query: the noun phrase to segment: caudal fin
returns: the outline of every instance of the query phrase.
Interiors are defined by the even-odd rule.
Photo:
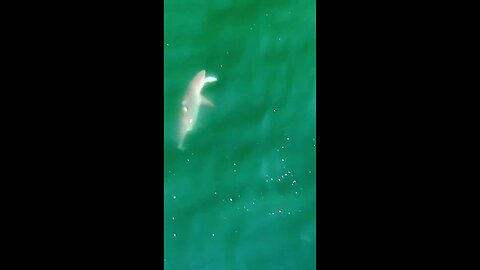
[[[217,78],[210,76],[211,77],[206,77],[204,80],[205,83],[208,83],[217,81]]]

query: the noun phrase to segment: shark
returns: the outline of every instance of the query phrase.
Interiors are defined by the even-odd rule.
[[[205,105],[213,107],[215,105],[209,100],[200,94],[206,83],[209,83],[217,81],[217,78],[211,76],[207,77],[205,70],[200,70],[190,82],[187,89],[186,93],[183,99],[181,104],[182,108],[179,127],[178,140],[178,149],[184,150],[184,141],[186,136],[193,128],[196,122],[198,116],[199,110],[201,105]]]

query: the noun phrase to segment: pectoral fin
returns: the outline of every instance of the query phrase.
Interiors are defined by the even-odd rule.
[[[201,104],[206,105],[213,107],[214,107],[214,104],[209,100],[203,96],[201,98]]]

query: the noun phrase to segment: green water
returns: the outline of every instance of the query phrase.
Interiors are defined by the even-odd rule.
[[[221,1],[165,0],[164,68],[165,90],[164,97],[165,169],[164,264],[167,269],[316,269],[316,222],[315,205],[316,167],[315,163],[316,141],[315,113],[316,109],[315,42],[315,0],[287,1],[259,1],[255,0]],[[197,124],[185,141],[186,151],[177,150],[176,138],[182,99],[189,81],[203,68],[208,75],[217,77],[218,81],[207,85],[202,92],[215,104],[215,108],[201,107]]]

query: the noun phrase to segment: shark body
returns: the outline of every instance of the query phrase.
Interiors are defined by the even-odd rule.
[[[184,149],[183,143],[188,132],[192,130],[196,122],[198,115],[199,110],[201,105],[214,106],[213,103],[200,94],[205,84],[208,83],[217,81],[216,77],[205,77],[205,70],[203,70],[196,74],[196,75],[189,84],[185,95],[182,101],[182,108],[179,131],[178,138],[178,148],[182,150]]]

